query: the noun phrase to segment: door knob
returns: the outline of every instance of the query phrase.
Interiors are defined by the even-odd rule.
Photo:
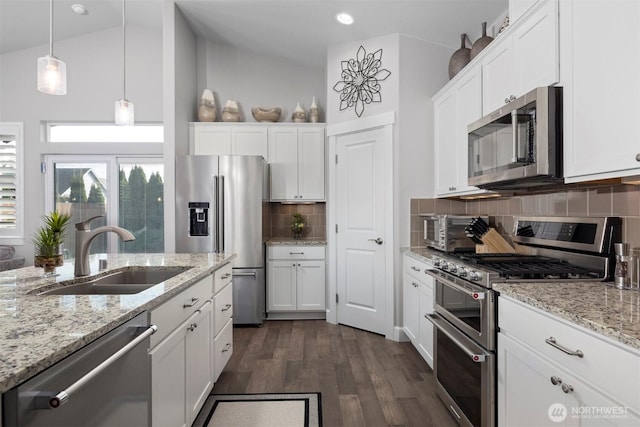
[[[375,239],[368,239],[368,241],[372,241],[379,245],[382,245],[383,244],[383,240],[379,237]]]

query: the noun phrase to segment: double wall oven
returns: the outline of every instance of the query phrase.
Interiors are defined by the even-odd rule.
[[[514,220],[513,242],[518,243],[518,254],[477,254],[473,252],[433,252],[433,270],[429,272],[435,279],[435,309],[433,314],[425,316],[434,324],[434,371],[438,395],[461,426],[496,426],[496,388],[497,296],[492,288],[494,283],[506,282],[556,281],[560,280],[599,281],[608,279],[613,272],[612,251],[613,243],[620,241],[620,218],[522,217]]]

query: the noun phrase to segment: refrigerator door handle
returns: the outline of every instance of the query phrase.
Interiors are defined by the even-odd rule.
[[[220,202],[220,209],[219,213],[220,221],[219,229],[220,239],[220,252],[225,252],[225,207],[224,180],[224,176],[220,174],[220,190],[219,194]]]
[[[213,232],[213,251],[218,254],[219,250],[219,229],[218,225],[219,217],[219,198],[218,177],[217,175],[213,177],[214,181],[213,183],[214,195],[214,211],[215,217],[212,222]]]

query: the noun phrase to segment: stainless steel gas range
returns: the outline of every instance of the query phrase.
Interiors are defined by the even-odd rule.
[[[435,313],[426,317],[434,324],[434,374],[436,378],[438,395],[461,426],[496,426],[496,381],[497,295],[492,289],[497,282],[566,281],[604,281],[613,276],[613,242],[621,242],[621,220],[615,217],[593,218],[563,217],[515,217],[512,240],[517,244],[517,254],[490,254],[434,252],[432,257],[434,269],[428,273],[435,278]]]

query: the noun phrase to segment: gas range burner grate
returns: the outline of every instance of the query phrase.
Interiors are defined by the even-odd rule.
[[[560,260],[536,261],[529,260],[526,262],[498,262],[482,263],[483,267],[487,268],[496,272],[502,277],[506,279],[532,280],[571,279],[596,279],[604,277],[602,273],[576,266]]]

